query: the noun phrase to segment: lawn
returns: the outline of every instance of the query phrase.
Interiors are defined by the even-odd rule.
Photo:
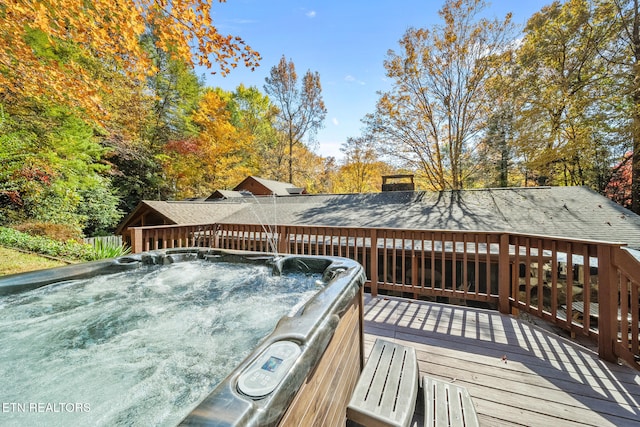
[[[8,274],[38,270],[66,265],[64,262],[53,260],[33,254],[26,253],[6,248],[0,246],[0,276]]]

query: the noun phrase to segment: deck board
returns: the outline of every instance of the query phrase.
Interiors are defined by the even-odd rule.
[[[367,355],[377,337],[383,337],[415,348],[421,373],[463,385],[468,389],[476,406],[481,425],[494,426],[543,426],[556,425],[579,426],[640,426],[640,375],[632,368],[602,361],[593,350],[539,325],[494,311],[383,296],[372,298],[368,293],[365,297],[365,351]],[[420,416],[418,412],[413,424],[420,425]]]

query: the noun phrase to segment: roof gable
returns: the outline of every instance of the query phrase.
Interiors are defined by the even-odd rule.
[[[237,191],[241,191],[243,190],[248,191],[255,195],[265,195],[288,196],[294,194],[304,194],[305,192],[304,188],[297,187],[290,183],[283,182],[265,179],[257,177],[250,176],[245,179],[232,190]]]

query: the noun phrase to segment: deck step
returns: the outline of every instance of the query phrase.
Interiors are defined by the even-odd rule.
[[[381,339],[377,339],[358,381],[347,408],[347,418],[354,422],[368,427],[389,426],[405,427],[410,425],[413,417],[419,385],[418,384],[419,374],[416,354],[413,348],[394,343]]]
[[[475,408],[470,395],[465,387],[432,378],[428,376],[423,376],[422,382],[424,401],[424,427],[470,427],[479,426],[479,423]]]

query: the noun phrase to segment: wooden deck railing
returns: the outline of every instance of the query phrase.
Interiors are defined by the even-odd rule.
[[[640,322],[639,318],[640,262],[623,249],[621,244],[512,233],[281,225],[267,226],[248,224],[202,224],[204,225],[140,227],[131,228],[129,238],[133,253],[157,249],[183,247],[209,247],[275,253],[342,256],[357,260],[365,267],[370,291],[375,297],[380,291],[415,298],[427,298],[456,303],[484,303],[505,313],[523,311],[551,322],[573,334],[581,334],[597,341],[601,358],[612,361],[622,359],[638,369]]]

